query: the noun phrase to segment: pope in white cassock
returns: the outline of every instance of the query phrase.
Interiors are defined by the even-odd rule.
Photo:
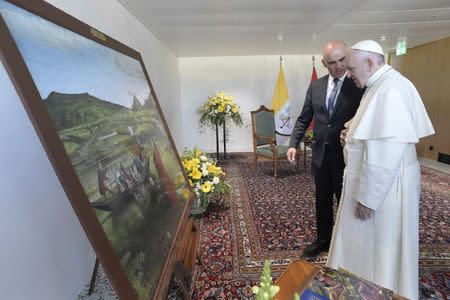
[[[361,103],[353,119],[346,124],[347,129],[340,136],[345,139],[344,155],[346,162],[343,183],[343,189],[329,252],[327,266],[334,268],[344,268],[370,281],[391,289],[396,293],[412,299],[418,299],[418,253],[419,247],[418,234],[420,179],[420,168],[417,160],[415,146],[419,139],[435,133],[418,92],[411,82],[390,66],[385,64],[383,51],[380,45],[373,41],[367,39],[352,46],[347,57],[348,76],[352,78],[358,87],[367,87]]]

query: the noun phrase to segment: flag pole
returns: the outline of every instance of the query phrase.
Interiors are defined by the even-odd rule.
[[[218,125],[217,121],[215,125],[216,133],[216,157],[218,161],[219,159],[219,132]]]
[[[226,124],[225,120],[226,120],[224,117],[223,126],[223,138],[224,154],[224,160],[227,160],[226,147],[226,135],[225,122]]]

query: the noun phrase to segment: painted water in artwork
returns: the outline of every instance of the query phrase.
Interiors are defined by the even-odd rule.
[[[0,11],[15,41],[48,110],[50,116],[87,196],[132,286],[140,299],[146,299],[153,295],[190,192],[151,91],[139,61],[54,24],[4,1],[0,0]]]

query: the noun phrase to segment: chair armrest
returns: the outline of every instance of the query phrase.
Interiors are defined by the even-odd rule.
[[[255,135],[255,138],[262,140],[266,140],[268,142],[271,149],[275,156],[277,156],[278,152],[278,150],[276,146],[277,145],[276,141],[277,140],[272,137],[262,136]]]
[[[286,136],[287,137],[292,135],[290,134],[281,133],[275,130],[275,133],[281,136]]]
[[[276,139],[273,138],[272,137],[269,145],[272,151],[274,157],[277,157],[278,155],[278,151]]]

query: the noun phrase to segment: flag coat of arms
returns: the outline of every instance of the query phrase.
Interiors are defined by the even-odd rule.
[[[315,67],[315,59],[313,55],[312,59],[313,63],[313,66],[311,78],[311,82],[312,82],[318,79],[317,73]],[[308,131],[313,131],[314,125],[314,119],[313,119],[310,124],[307,130]]]
[[[289,98],[283,70],[280,61],[280,66],[279,73],[274,93],[272,100],[272,108],[274,109],[275,117],[275,129],[280,133],[291,134],[293,127],[292,121],[290,115],[289,102]],[[278,136],[277,139],[282,138]]]

